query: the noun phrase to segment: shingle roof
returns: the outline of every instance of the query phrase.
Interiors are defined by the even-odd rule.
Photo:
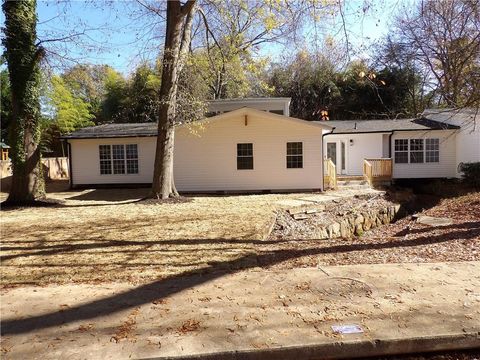
[[[326,121],[325,123],[335,128],[333,133],[358,133],[381,132],[416,130],[436,130],[457,129],[460,127],[425,118],[420,118],[418,119],[408,119],[386,120],[344,120]]]
[[[156,136],[158,132],[158,128],[157,123],[149,122],[151,123],[133,123],[111,124],[107,124],[84,128],[71,133],[63,138],[79,139],[86,138],[105,138],[128,137],[143,137]]]
[[[465,125],[474,121],[475,118],[480,119],[480,113],[478,109],[470,108],[462,108],[460,109],[428,109],[424,111],[423,116],[429,119],[443,123],[452,123],[463,127]]]

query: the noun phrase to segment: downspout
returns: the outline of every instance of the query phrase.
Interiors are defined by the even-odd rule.
[[[65,140],[67,144],[68,162],[69,180],[70,189],[73,189],[73,177],[72,164],[71,145],[68,141],[69,140]]]
[[[392,158],[392,138],[394,131],[391,131],[390,135],[389,136],[389,158]]]
[[[324,167],[324,137],[333,133],[336,127],[332,127],[332,130],[328,133],[322,134],[322,193],[325,189],[325,185],[324,180],[325,182]]]

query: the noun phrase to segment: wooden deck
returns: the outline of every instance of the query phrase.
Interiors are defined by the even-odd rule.
[[[363,176],[369,183],[372,187],[375,184],[386,182],[391,182],[393,173],[392,168],[392,158],[379,158],[375,159],[369,158],[364,160],[363,167]]]

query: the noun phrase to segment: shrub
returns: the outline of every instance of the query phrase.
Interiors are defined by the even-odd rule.
[[[464,182],[465,182],[470,185],[477,188],[480,188],[480,162],[471,162],[467,163],[461,163],[459,166],[459,170],[463,173],[462,177]]]

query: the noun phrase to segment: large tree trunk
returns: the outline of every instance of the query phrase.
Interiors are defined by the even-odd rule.
[[[163,58],[162,81],[159,96],[159,108],[158,131],[154,170],[152,185],[152,196],[163,199],[176,195],[176,190],[173,181],[173,161],[174,139],[174,129],[176,114],[176,103],[178,78],[183,66],[185,55],[190,43],[192,21],[195,4],[195,0],[190,0],[183,5],[178,1],[167,1],[167,20],[164,51]]]
[[[12,125],[10,131],[10,144],[12,148],[12,166],[13,172],[11,188],[7,202],[12,204],[29,203],[44,195],[44,184],[41,169],[39,142],[40,138],[39,120],[40,110],[39,98],[40,72],[39,63],[43,53],[43,49],[36,46],[36,0],[25,0],[23,1],[5,1],[2,6],[5,16],[5,37],[3,41],[11,85],[12,107]]]

